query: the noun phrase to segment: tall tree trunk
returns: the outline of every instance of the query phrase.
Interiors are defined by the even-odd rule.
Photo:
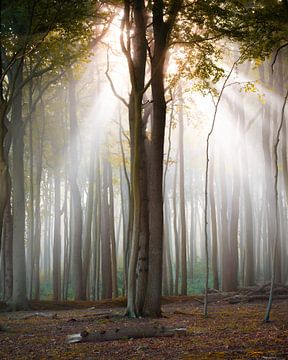
[[[153,102],[153,114],[151,128],[151,143],[149,149],[149,230],[150,228],[149,251],[148,286],[146,296],[145,311],[146,315],[159,317],[161,314],[162,272],[163,234],[163,162],[165,131],[166,117],[166,106],[164,84],[164,64],[169,40],[169,36],[182,3],[182,1],[172,1],[169,8],[169,15],[166,21],[164,21],[164,2],[160,0],[153,4],[152,12],[153,14],[153,34],[154,38],[153,49],[153,54],[151,62],[151,69],[152,77],[151,82]]]
[[[109,202],[109,222],[110,234],[111,256],[111,260],[112,282],[112,291],[113,297],[118,297],[118,291],[117,268],[117,260],[116,245],[115,232],[114,209],[114,194],[113,187],[112,170],[111,163],[109,162],[107,163],[108,169],[107,174],[108,180]]]
[[[108,189],[108,168],[107,159],[103,159],[103,167],[102,186],[101,217],[101,241],[102,269],[101,273],[102,277],[102,298],[105,299],[112,298],[112,270],[111,255],[110,232],[109,216]]]
[[[230,252],[229,259],[226,260],[229,264],[228,270],[230,274],[230,278],[229,283],[230,283],[229,290],[232,291],[236,291],[238,286],[238,244],[239,222],[240,191],[240,183],[238,174],[239,154],[239,145],[240,141],[239,134],[239,118],[238,118],[234,128],[234,133],[235,149],[231,155],[232,167],[232,193],[231,214],[230,218],[229,241]]]
[[[126,164],[126,160],[123,142],[122,130],[121,115],[119,111],[119,120],[120,124],[119,129],[119,138],[120,146],[122,161],[122,167],[120,167],[120,178],[121,206],[123,217],[123,280],[123,295],[127,293],[128,271],[128,267],[130,255],[131,242],[132,238],[133,216],[133,205],[130,180],[129,177]]]
[[[69,78],[69,109],[70,131],[70,175],[69,180],[70,184],[72,205],[71,212],[71,230],[72,252],[72,274],[71,278],[72,282],[73,293],[75,300],[83,300],[85,297],[83,284],[82,267],[82,211],[81,196],[78,185],[77,180],[79,158],[78,130],[76,100],[76,82],[71,69],[68,74]]]
[[[38,142],[38,146],[35,159],[36,168],[35,185],[35,222],[34,245],[34,277],[33,281],[34,285],[34,298],[39,301],[40,295],[40,269],[41,239],[41,181],[42,177],[43,153],[43,146],[45,127],[45,120],[44,105],[41,100],[41,110],[42,114],[41,121],[41,129],[37,128]]]
[[[91,143],[89,167],[88,189],[86,209],[86,213],[85,238],[84,242],[83,263],[83,281],[84,291],[86,291],[86,297],[89,298],[88,285],[89,274],[90,270],[91,254],[91,231],[92,225],[93,207],[94,193],[93,195],[94,189],[94,173],[95,155],[95,151],[92,140]]]
[[[175,256],[175,295],[179,295],[179,274],[180,266],[179,241],[179,237],[177,223],[177,208],[176,204],[177,200],[177,189],[176,191],[177,185],[177,163],[175,166],[174,180],[173,191],[173,197],[172,201],[173,205],[173,228],[174,236]]]
[[[141,197],[145,181],[141,183],[141,168],[144,164],[143,160],[144,152],[144,143],[142,127],[142,103],[145,75],[147,45],[146,40],[146,24],[147,22],[145,10],[145,5],[143,0],[139,0],[131,4],[127,1],[125,1],[124,17],[123,24],[125,24],[127,31],[131,31],[130,11],[133,11],[134,27],[133,31],[132,50],[131,49],[131,40],[129,37],[126,48],[122,37],[121,45],[127,59],[132,89],[129,101],[129,120],[131,148],[131,205],[130,209],[133,216],[132,240],[129,265],[128,273],[127,294],[127,315],[135,317],[138,311],[136,307],[136,278],[137,264],[139,260],[139,245],[140,243],[141,252],[139,268],[143,269],[147,268],[148,257],[142,253],[146,251],[148,238],[145,234],[147,230],[142,227],[141,216],[141,211],[143,204],[141,204]],[[146,275],[143,271],[138,288],[143,290]],[[138,306],[142,308],[142,304],[137,301]],[[143,300],[138,297],[142,303]],[[143,229],[144,233],[140,234]],[[141,237],[141,245],[140,242],[140,235]]]
[[[33,150],[33,138],[32,115],[32,83],[30,83],[29,90],[29,116],[28,114],[29,119],[28,123],[29,127],[29,191],[29,195],[28,213],[29,215],[27,220],[28,224],[28,240],[27,238],[28,245],[27,249],[28,254],[27,259],[28,257],[27,266],[28,278],[29,298],[32,299],[33,297],[33,288],[34,266],[34,214],[35,216],[34,209],[34,172],[33,155],[34,157]]]
[[[100,159],[98,154],[97,156],[96,163],[96,185],[95,183],[96,188],[95,192],[94,221],[94,264],[93,263],[94,269],[94,276],[95,286],[94,297],[97,301],[100,297],[100,279],[101,251],[100,249],[101,243],[100,244],[101,237],[102,211],[101,187]]]
[[[218,290],[219,288],[218,262],[218,242],[217,229],[216,208],[215,203],[214,180],[214,168],[215,166],[213,153],[214,151],[214,146],[212,145],[210,168],[209,185],[209,198],[210,202],[211,220],[211,227],[212,249],[212,253],[211,258],[212,262],[213,284],[213,288]]]
[[[24,149],[24,123],[22,117],[22,92],[20,89],[20,84],[22,84],[23,72],[23,64],[17,61],[13,70],[13,77],[15,80],[15,88],[19,89],[12,105],[11,122],[11,131],[13,147],[13,174],[12,178],[13,190],[13,287],[12,306],[16,309],[27,308],[28,306],[26,291],[26,273],[25,250],[24,233],[25,235],[25,203],[24,180],[24,163],[23,159]]]
[[[0,250],[1,248],[2,230],[3,220],[6,203],[9,197],[9,189],[8,170],[8,166],[7,157],[5,157],[5,139],[7,132],[7,128],[5,123],[6,117],[7,104],[3,96],[3,84],[1,80],[0,87],[0,190],[1,188],[0,195]],[[2,77],[2,55],[0,49],[0,77]],[[1,38],[0,40],[0,48],[1,46]]]
[[[51,259],[50,255],[51,241],[51,230],[52,226],[51,224],[52,202],[53,204],[52,195],[52,179],[48,180],[47,176],[46,175],[46,180],[47,182],[44,201],[44,210],[46,215],[45,220],[44,227],[45,225],[44,232],[44,262],[43,260],[45,282],[48,283],[50,282],[51,268]]]
[[[3,299],[9,302],[12,296],[13,288],[13,222],[12,209],[11,184],[12,186],[11,179],[9,169],[7,169],[7,202],[5,208],[3,224],[3,252],[2,257],[4,264],[3,263],[4,277],[4,288]],[[9,132],[6,137],[4,145],[4,151],[5,161],[8,165],[9,162],[8,159],[11,146],[11,133]],[[1,240],[0,242],[0,250],[1,248]],[[0,236],[1,239],[1,233]]]
[[[271,155],[271,140],[270,136],[271,132],[271,107],[269,103],[268,103],[263,106],[262,119],[262,142],[264,158],[265,185],[265,189],[266,199],[265,201],[267,205],[265,210],[267,227],[266,244],[267,250],[265,256],[266,279],[264,280],[268,281],[271,276],[271,256],[272,250],[271,239],[273,239],[274,229],[274,218],[275,210],[274,212],[273,187],[272,160]],[[265,83],[264,69],[265,69],[263,64],[259,69],[260,78],[263,83]],[[272,89],[272,76],[269,65],[269,77],[267,86]]]
[[[244,105],[239,107],[240,126],[242,130],[241,133],[242,142],[241,143],[241,164],[242,164],[240,176],[242,177],[242,183],[244,214],[245,229],[244,227],[245,235],[244,234],[245,243],[245,252],[244,275],[244,286],[250,286],[254,285],[255,280],[254,257],[254,233],[253,214],[251,194],[249,178],[249,174],[247,172],[248,166],[247,151],[247,147],[246,134],[244,129],[245,127],[245,122]]]
[[[225,171],[225,167],[224,160],[221,155],[219,168],[221,175],[220,181],[221,197],[221,208],[220,212],[221,224],[221,238],[222,242],[221,243],[222,249],[221,254],[222,252],[221,267],[221,275],[222,291],[230,291],[230,276],[229,259],[230,253],[228,233],[228,216],[227,211],[228,213],[227,192],[227,185]],[[223,146],[222,149],[223,152]]]
[[[180,215],[180,233],[181,255],[181,295],[187,295],[187,258],[186,251],[187,246],[186,235],[187,230],[186,227],[185,204],[185,192],[184,169],[184,151],[183,140],[184,136],[183,101],[181,85],[179,85],[179,138],[179,153],[178,151],[179,157],[179,193]]]
[[[169,215],[171,215],[170,212],[169,205],[169,201],[167,198],[164,203],[165,210],[164,215],[164,227],[165,231],[164,242],[164,250],[163,255],[165,262],[165,268],[163,265],[163,276],[165,275],[166,276],[167,288],[167,295],[174,295],[173,270],[171,252],[171,236],[172,228]],[[163,280],[163,284],[164,286],[164,282]],[[163,293],[164,295],[164,291],[163,289]]]
[[[13,286],[13,222],[11,201],[10,196],[6,204],[4,215],[3,241],[3,256],[2,258],[4,262],[4,292],[3,297],[4,301],[10,300],[12,296]],[[8,171],[8,193],[12,194],[11,193],[11,181],[10,176]]]
[[[154,51],[151,65],[152,79],[151,84],[152,88],[153,106],[153,115],[151,129],[151,140],[149,156],[149,230],[150,228],[149,251],[148,285],[145,307],[145,313],[152,317],[159,317],[161,313],[162,278],[163,248],[163,166],[164,142],[165,135],[166,113],[166,106],[164,84],[164,64],[166,52],[168,30],[164,24],[164,5],[161,0],[153,5],[153,21]]]
[[[54,231],[53,254],[53,299],[56,301],[61,299],[61,209],[60,207],[61,189],[60,169],[57,165],[54,172],[54,192],[55,196],[54,205]]]

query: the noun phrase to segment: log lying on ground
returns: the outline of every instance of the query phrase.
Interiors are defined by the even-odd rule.
[[[167,337],[177,335],[186,335],[187,332],[185,328],[179,328],[153,327],[146,327],[137,327],[139,328],[132,327],[117,329],[112,329],[89,333],[86,330],[80,333],[67,336],[66,341],[68,343],[91,342],[96,342],[111,341],[123,339],[128,339],[132,338],[134,339],[139,338],[162,337]]]
[[[24,320],[29,319],[33,317],[43,317],[48,318],[55,319],[59,316],[55,313],[51,313],[39,312],[32,312],[34,313],[22,314],[14,314],[8,317],[9,320]]]

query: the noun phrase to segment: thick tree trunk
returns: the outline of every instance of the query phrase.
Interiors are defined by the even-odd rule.
[[[7,301],[11,299],[13,290],[13,224],[12,207],[11,200],[12,202],[11,193],[11,186],[12,186],[10,173],[7,168],[7,200],[4,213],[3,228],[3,252],[2,257],[3,261],[4,279],[3,300]],[[11,146],[11,133],[8,133],[7,137],[6,135],[4,150],[5,161],[8,165],[8,158]],[[0,242],[0,250],[1,248],[1,240]],[[0,236],[1,239],[1,233]]]
[[[153,15],[154,23],[154,52],[152,62],[152,78],[153,116],[151,130],[151,141],[149,155],[149,230],[150,228],[149,252],[148,286],[145,305],[145,312],[148,316],[155,317],[161,316],[162,273],[163,253],[163,191],[162,187],[163,181],[163,162],[166,114],[166,106],[164,84],[164,63],[166,48],[167,34],[163,27],[163,14],[162,1],[154,5]]]
[[[164,83],[164,64],[169,40],[169,36],[175,21],[178,12],[181,6],[182,1],[171,1],[169,9],[169,15],[165,23],[164,18],[164,2],[160,0],[153,4],[153,34],[154,38],[153,49],[153,54],[151,64],[151,69],[152,77],[151,82],[153,102],[153,112],[151,128],[151,143],[149,149],[149,228],[150,232],[149,247],[149,256],[148,285],[145,306],[145,313],[150,316],[158,318],[161,314],[162,273],[163,251],[163,162],[165,131],[166,117],[166,107]]]
[[[144,223],[145,221],[145,211],[141,220],[141,212],[145,205],[142,200],[145,202],[143,195],[146,189],[142,190],[145,185],[145,177],[142,180],[140,175],[145,176],[144,144],[142,125],[142,103],[145,74],[147,45],[146,42],[146,17],[144,0],[134,1],[133,13],[135,25],[132,43],[133,52],[131,49],[130,38],[127,42],[126,55],[128,63],[132,89],[129,101],[129,119],[131,146],[131,198],[132,202],[131,215],[133,210],[133,223],[132,240],[128,273],[127,294],[127,310],[126,312],[128,316],[136,316],[138,311],[142,312],[143,297],[145,299],[146,277],[146,272],[148,257],[146,253],[148,240],[147,231],[147,227]],[[140,259],[139,269],[143,270],[138,282],[138,288],[142,296],[137,298],[138,310],[136,306],[136,278],[137,264]],[[130,5],[127,0],[125,3],[125,22],[127,29],[130,27]]]
[[[148,256],[149,246],[149,224],[148,205],[147,182],[148,171],[147,166],[147,161],[145,149],[145,142],[146,122],[144,118],[142,122],[142,127],[139,146],[141,155],[141,160],[139,172],[140,184],[140,195],[141,207],[140,211],[141,215],[140,225],[139,244],[138,262],[137,273],[137,284],[136,307],[138,315],[142,315],[144,307],[147,287],[148,275],[148,262],[149,254]],[[146,144],[148,148],[149,144]],[[146,151],[150,151],[147,148]]]
[[[11,122],[11,131],[13,148],[13,173],[12,177],[13,193],[13,287],[12,306],[16,309],[22,309],[28,307],[26,291],[26,273],[25,250],[25,242],[24,238],[25,230],[25,203],[24,180],[24,163],[23,159],[24,151],[24,125],[22,117],[22,91],[19,90],[12,105]],[[22,85],[23,68],[23,64],[18,64],[18,61],[15,66],[13,77],[15,77],[15,88],[20,89],[20,83]]]
[[[4,301],[10,300],[12,296],[13,286],[13,222],[11,202],[9,198],[6,204],[4,215],[3,241],[3,257],[2,257],[4,264],[4,292],[3,297]],[[11,188],[8,192],[9,193],[11,192]],[[7,182],[10,183],[11,180]]]

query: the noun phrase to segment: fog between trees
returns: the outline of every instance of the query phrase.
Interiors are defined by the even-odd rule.
[[[214,128],[210,138],[207,191],[207,216],[209,287],[227,292],[270,281],[273,271],[272,256],[276,240],[275,282],[284,284],[288,282],[287,209],[288,183],[287,150],[287,64],[287,45],[278,51],[283,41],[253,59],[254,54],[248,56],[236,41],[221,38],[213,45],[213,54],[208,59],[203,58],[212,48],[188,49],[181,42],[165,49],[181,32],[177,27],[181,27],[181,10],[174,8],[172,31],[163,36],[163,65],[156,56],[157,46],[157,5],[151,13],[141,1],[124,12],[105,5],[99,6],[92,34],[76,30],[58,19],[54,31],[33,45],[31,27],[21,45],[13,26],[22,22],[21,13],[8,30],[10,7],[5,3],[2,9],[2,26],[9,34],[1,40],[1,72],[2,146],[5,180],[1,182],[1,192],[6,194],[1,242],[1,297],[17,308],[26,308],[28,299],[76,300],[109,298],[128,295],[127,315],[159,315],[160,303],[157,294],[170,295],[202,293],[205,287],[205,201],[206,141],[214,118]],[[154,18],[154,31],[141,30],[141,21],[148,21]],[[70,40],[77,44],[85,40],[85,46],[70,54]],[[28,0],[26,5],[34,26],[37,18]],[[70,34],[66,39],[56,38],[60,27]],[[163,96],[157,92],[161,87],[161,65],[164,73]],[[76,20],[83,24],[87,15],[84,11]],[[197,66],[192,64],[191,56],[200,57]],[[73,19],[75,10],[67,4],[69,15]],[[165,127],[164,145],[158,144]],[[138,18],[145,8],[147,18]],[[145,35],[150,47],[140,39]],[[164,211],[162,218],[158,208],[163,206]],[[125,35],[119,40],[121,27]],[[156,128],[161,122],[163,130]],[[170,26],[166,17],[161,18]],[[14,37],[14,44],[7,44]]]

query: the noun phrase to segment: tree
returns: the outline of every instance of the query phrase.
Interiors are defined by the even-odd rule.
[[[121,43],[122,49],[127,59],[132,89],[129,102],[129,113],[131,148],[131,179],[133,202],[133,231],[131,256],[129,265],[127,314],[131,316],[138,315],[135,306],[136,272],[140,231],[148,231],[141,227],[141,210],[142,204],[148,191],[149,225],[149,255],[138,259],[145,263],[139,268],[148,270],[148,280],[145,298],[144,309],[139,309],[139,315],[143,312],[150,316],[161,316],[162,266],[163,238],[163,206],[162,191],[163,169],[163,154],[166,113],[166,106],[164,84],[164,65],[171,32],[181,5],[180,1],[171,1],[166,7],[163,1],[158,1],[152,4],[151,12],[142,0],[130,2],[124,1],[124,15],[122,23],[122,30]],[[141,183],[140,172],[145,166],[145,129],[147,124],[142,122],[142,103],[143,95],[150,85],[153,99],[152,107],[151,132],[151,137],[148,148],[147,161],[149,172],[147,190],[145,190],[145,183]],[[145,87],[145,70],[147,58],[147,49],[151,60],[151,79]],[[146,26],[148,17],[152,17],[152,30],[148,29]],[[168,19],[164,18],[164,13],[167,9],[169,13]],[[131,41],[130,33],[133,29],[133,41]],[[122,33],[126,29],[126,38]],[[152,41],[148,49],[146,45]],[[130,16],[132,11],[134,17]],[[148,248],[145,244],[143,248]]]

